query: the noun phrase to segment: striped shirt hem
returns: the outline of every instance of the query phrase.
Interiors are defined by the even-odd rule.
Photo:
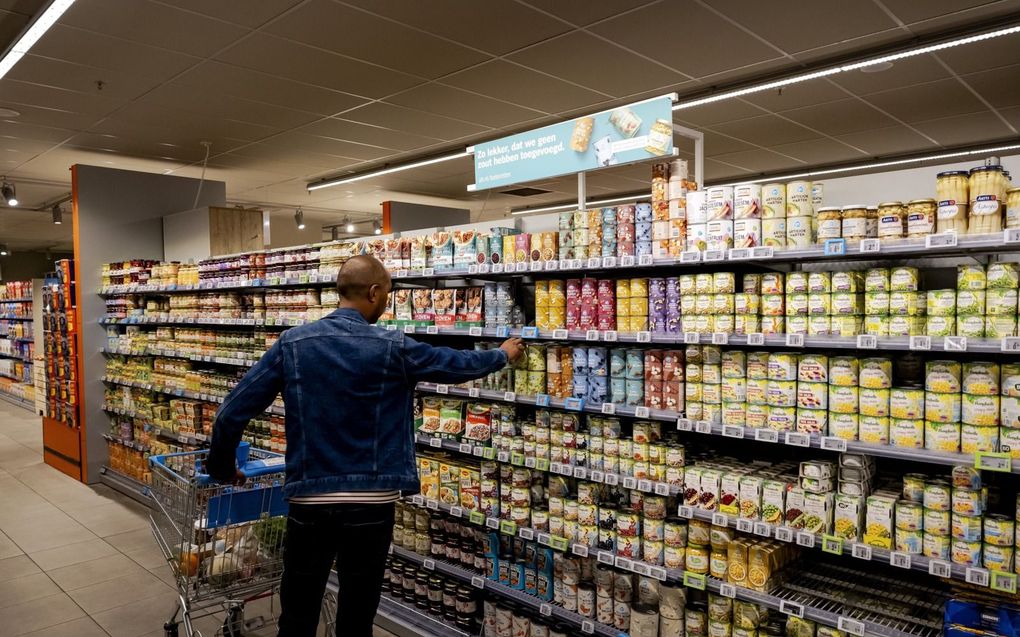
[[[396,489],[386,491],[335,492],[291,497],[288,502],[298,504],[385,504],[395,502],[400,499],[400,492]]]

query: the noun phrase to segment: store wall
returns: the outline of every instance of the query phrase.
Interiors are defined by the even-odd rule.
[[[322,221],[309,218],[307,212],[304,219],[305,227],[302,231],[296,227],[293,212],[276,212],[270,213],[270,225],[269,232],[265,234],[267,238],[266,247],[271,248],[306,245],[322,241]]]
[[[200,180],[195,179],[82,165],[75,165],[73,171],[75,256],[77,263],[78,312],[82,330],[82,358],[81,379],[83,420],[85,424],[86,478],[88,482],[96,482],[107,455],[103,434],[108,430],[109,419],[102,409],[104,385],[100,379],[104,373],[105,359],[99,350],[106,343],[105,328],[98,323],[105,311],[105,302],[96,292],[101,286],[101,272],[103,263],[133,259],[163,259],[163,216],[194,208]],[[198,205],[225,205],[225,182],[204,181]]]
[[[163,230],[164,258],[168,261],[179,261],[183,263],[193,262],[210,257],[210,220],[207,207],[175,213],[163,217]]]
[[[427,228],[446,227],[471,223],[471,211],[467,209],[394,201],[385,201],[383,205],[384,215],[389,214],[389,232],[398,232]]]
[[[52,252],[49,256],[44,252],[28,251],[24,252],[16,251],[6,257],[0,257],[0,282],[27,280],[42,277],[42,275],[53,270],[54,260],[71,257],[70,253],[60,252]]]

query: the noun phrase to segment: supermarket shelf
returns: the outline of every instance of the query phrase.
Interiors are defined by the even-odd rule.
[[[167,388],[158,384],[137,382],[114,378],[105,375],[100,379],[104,382],[117,385],[131,387],[175,397],[217,403],[223,403],[225,397],[212,394],[208,394],[173,388]],[[265,412],[276,415],[284,415],[284,408],[281,406],[272,406]],[[126,412],[122,415],[134,415],[124,410],[120,410]]]
[[[33,317],[23,317],[11,315],[0,315],[0,321],[4,320],[27,321],[29,322],[33,321]]]
[[[284,329],[295,326],[302,325],[311,322],[304,319],[278,319],[274,318],[258,319],[210,319],[187,317],[168,319],[142,316],[121,318],[113,317],[105,317],[98,322],[103,326],[125,325],[178,326],[213,326],[236,327],[267,327]]]
[[[612,627],[589,620],[580,615],[526,593],[482,577],[475,573],[441,560],[434,560],[397,546],[392,546],[392,554],[404,560],[412,562],[427,569],[426,561],[438,572],[453,578],[476,586],[480,583],[484,589],[490,593],[566,623],[578,629],[582,629],[582,623],[588,624],[593,630],[593,634],[603,637],[619,637],[620,631]]]
[[[554,275],[559,272],[576,272],[586,274],[640,271],[644,272],[669,271],[682,267],[715,266],[719,264],[748,264],[759,267],[808,261],[829,261],[899,259],[918,257],[941,257],[1006,251],[1020,248],[1017,233],[1005,232],[983,235],[958,235],[947,233],[918,240],[874,240],[828,245],[821,244],[805,248],[778,250],[767,247],[706,252],[688,251],[679,256],[662,258],[610,257],[515,264],[486,264],[437,269],[432,268],[400,270],[392,273],[393,280],[450,279],[528,275]],[[105,296],[139,293],[158,293],[167,294],[209,291],[321,286],[334,285],[335,275],[310,275],[298,278],[275,278],[181,286],[175,285],[120,285],[103,288],[98,294]]]
[[[10,379],[24,384],[28,384],[32,381],[21,377],[16,376],[3,373],[0,373],[0,377]],[[31,361],[26,361],[30,364],[31,364]]]
[[[12,359],[24,362],[29,364],[33,362],[31,358],[27,358],[20,356],[0,352],[0,358]]]
[[[943,453],[922,449],[870,444],[856,441],[847,441],[835,437],[795,432],[778,432],[774,430],[735,426],[723,426],[718,423],[685,419],[683,413],[642,407],[621,406],[610,403],[590,405],[579,399],[558,399],[543,395],[518,395],[513,392],[473,389],[430,383],[419,383],[416,388],[419,392],[484,400],[506,402],[580,412],[638,418],[674,423],[678,430],[716,436],[741,439],[806,448],[815,448],[830,451],[856,453],[926,463],[952,466],[963,465],[974,466],[975,459],[974,455],[958,453]],[[1011,463],[1011,472],[1020,474],[1020,463]]]
[[[0,391],[0,399],[11,404],[22,408],[34,413],[34,401],[24,399],[20,397]]]
[[[148,507],[152,506],[153,501],[149,495],[149,487],[141,482],[118,472],[105,465],[100,471],[100,482],[137,501]]]
[[[417,609],[384,593],[381,598],[375,621],[375,624],[400,637],[444,637],[448,636],[463,637],[472,637],[469,633],[460,630],[440,618]]]
[[[143,351],[123,349],[115,349],[101,348],[99,352],[109,355],[132,356],[156,356],[186,359],[198,362],[204,362],[243,367],[251,367],[258,361],[242,358],[213,356],[194,354],[177,350],[156,348],[147,348]]]
[[[0,299],[0,303],[4,303],[25,302],[31,302],[34,300],[31,298],[17,298],[13,299]]]

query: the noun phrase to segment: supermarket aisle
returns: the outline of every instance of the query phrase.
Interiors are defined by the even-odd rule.
[[[146,509],[104,486],[86,487],[42,463],[40,420],[23,410],[0,401],[0,627],[0,634],[40,637],[162,637],[162,625],[175,605],[176,593],[171,586],[170,571],[151,536]],[[204,618],[196,624],[206,637],[213,636],[222,619]],[[248,616],[266,612],[269,599],[265,601]],[[377,637],[389,637],[389,633],[377,630]],[[275,630],[267,629],[261,633],[275,635]]]

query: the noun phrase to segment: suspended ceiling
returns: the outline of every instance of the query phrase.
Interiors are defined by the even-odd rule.
[[[0,119],[0,171],[16,181],[25,206],[42,207],[68,191],[68,167],[77,162],[198,177],[205,151],[200,141],[212,142],[207,178],[226,181],[229,200],[281,208],[302,205],[335,224],[333,210],[376,214],[386,198],[439,204],[454,199],[489,217],[505,214],[509,207],[564,200],[577,191],[572,177],[533,184],[551,193],[523,199],[490,191],[467,193],[464,186],[473,181],[468,158],[307,194],[304,184],[319,178],[458,149],[477,141],[665,92],[690,93],[955,28],[1020,13],[1020,0],[777,0],[769,3],[746,0],[548,0],[469,2],[451,0],[79,0],[0,83],[0,106],[20,111],[20,116]],[[855,72],[678,112],[674,120],[706,133],[706,179],[715,180],[1016,137],[1020,128],[1020,34],[901,61],[882,73]],[[16,213],[0,212],[0,240],[32,247],[69,244],[67,227],[52,227],[48,213]],[[587,182],[591,196],[647,188],[647,165],[593,173]],[[0,47],[6,46],[45,3],[41,0],[0,0]]]

